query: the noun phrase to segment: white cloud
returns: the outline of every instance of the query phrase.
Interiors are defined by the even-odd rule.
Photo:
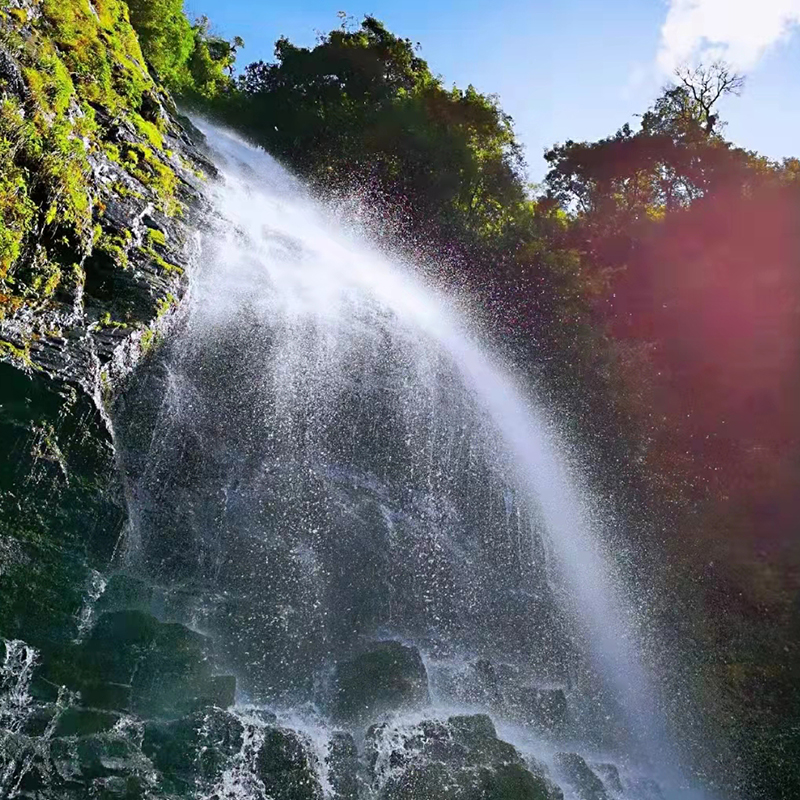
[[[750,70],[771,46],[791,36],[800,24],[800,0],[670,0],[667,17],[661,29],[661,40],[657,60],[658,68],[667,75],[682,63],[700,61],[709,62],[721,58],[740,70]]]

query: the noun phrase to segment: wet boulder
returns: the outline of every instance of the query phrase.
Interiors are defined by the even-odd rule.
[[[178,793],[217,779],[231,758],[242,749],[244,726],[234,715],[220,709],[211,709],[171,721],[154,721],[146,724],[141,749],[151,760],[162,775],[161,786],[168,791]]]
[[[487,715],[452,716],[446,721],[426,721],[413,725],[391,724],[374,725],[368,732],[366,746],[373,790],[381,800],[516,800],[555,800],[562,797],[560,791],[546,779],[542,768],[527,764],[512,745],[499,739],[491,719]]]
[[[89,708],[70,707],[58,716],[53,735],[57,737],[76,736],[85,736],[104,732],[112,729],[120,719],[120,715],[117,713]]]
[[[315,772],[313,759],[306,744],[297,733],[281,728],[266,728],[263,742],[256,757],[256,773],[264,785],[266,796],[283,800],[322,800],[322,790]]]
[[[234,703],[235,679],[231,676],[213,676],[211,672],[209,639],[177,623],[163,623],[143,611],[127,610],[103,613],[99,618],[89,637],[76,654],[77,670],[73,670],[73,676],[79,676],[82,699],[85,705],[107,709],[130,710],[144,717],[179,716],[207,706],[227,707]]]
[[[376,719],[386,712],[419,708],[429,702],[427,673],[418,649],[393,641],[382,641],[375,644],[367,651],[337,665],[333,681],[334,693],[332,710],[334,717],[340,720],[361,723]]]
[[[451,716],[448,720],[449,735],[453,741],[466,750],[468,763],[477,764],[516,764],[521,763],[521,758],[515,748],[510,744],[498,738],[494,724],[489,716],[484,714]]]
[[[555,757],[556,768],[563,779],[573,790],[580,800],[609,800],[609,796],[602,781],[588,765],[580,755],[573,753],[558,753]]]
[[[560,791],[549,785],[541,778],[519,764],[508,764],[492,769],[484,770],[481,775],[479,793],[471,795],[477,800],[555,800],[563,800]]]
[[[21,769],[14,782],[19,786],[19,795],[23,797],[59,798],[59,800],[80,800],[91,797],[113,799],[137,800],[151,795],[156,783],[156,774],[150,761],[140,751],[135,734],[122,727],[108,732],[82,736],[66,736],[52,739],[48,747],[32,747],[27,750],[27,757],[17,762]]]
[[[356,745],[353,736],[348,733],[338,731],[333,733],[329,741],[326,762],[328,770],[328,779],[331,786],[334,800],[358,800],[362,781],[362,769]]]
[[[118,574],[110,577],[102,593],[98,599],[94,611],[99,614],[111,611],[130,610],[149,612],[151,608],[153,589],[149,584],[141,580],[125,574]]]

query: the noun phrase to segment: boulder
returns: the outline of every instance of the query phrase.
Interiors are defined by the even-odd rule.
[[[555,765],[560,775],[567,784],[569,784],[580,800],[609,800],[609,796],[603,783],[580,755],[573,753],[558,753],[555,757]]]
[[[77,651],[71,677],[79,682],[83,704],[98,708],[132,711],[144,717],[177,717],[208,706],[228,707],[234,703],[235,679],[231,676],[212,676],[209,658],[211,642],[204,636],[176,623],[162,623],[150,614],[135,610],[110,611],[101,615],[87,640]]]
[[[367,651],[337,665],[333,682],[334,692],[332,712],[335,718],[344,721],[361,723],[376,719],[387,712],[419,708],[429,702],[427,673],[418,649],[394,641],[383,641],[375,644]]]
[[[178,792],[218,778],[228,762],[242,748],[244,728],[241,722],[233,715],[220,709],[211,709],[171,721],[154,721],[146,724],[142,745],[142,750],[162,774],[162,787],[170,792]]]
[[[356,745],[352,734],[339,731],[332,734],[328,746],[326,761],[328,772],[328,779],[331,786],[334,800],[358,800],[360,792],[361,780],[361,766]]]
[[[147,612],[151,611],[151,603],[153,595],[153,587],[141,580],[124,574],[117,574],[110,577],[104,590],[98,599],[94,610],[99,614],[111,611],[132,610]]]
[[[266,796],[283,800],[322,800],[322,790],[314,770],[314,763],[304,743],[296,733],[285,729],[275,727],[265,729],[265,736],[256,758],[256,773],[264,785]]]
[[[87,708],[71,707],[65,710],[58,718],[53,735],[57,737],[76,736],[84,736],[104,732],[113,728],[120,718],[120,714],[101,710]]]
[[[556,800],[562,798],[560,791],[547,780],[542,769],[529,767],[512,745],[499,739],[488,715],[451,716],[447,721],[424,721],[413,726],[385,723],[373,726],[368,733],[366,742],[372,785],[379,800],[533,800]]]

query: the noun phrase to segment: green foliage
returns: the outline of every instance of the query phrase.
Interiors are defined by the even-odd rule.
[[[238,36],[231,42],[211,34],[208,20],[202,16],[193,26],[183,13],[181,0],[127,0],[131,23],[138,35],[144,57],[160,81],[184,101],[196,104],[206,103],[231,89],[232,84],[231,75],[237,49],[244,44]]]
[[[15,162],[15,141],[19,136],[24,125],[24,119],[21,114],[19,105],[11,100],[0,100],[0,129],[3,133],[0,143],[0,279],[4,278],[13,264],[19,256],[27,232],[32,228],[36,208],[30,197],[25,171]]]
[[[394,36],[377,19],[366,17],[357,30],[335,29],[312,48],[298,48],[285,39],[277,41],[275,64],[259,62],[249,65],[237,82],[237,90],[220,99],[216,111],[258,143],[318,184],[344,190],[370,185],[378,187],[382,195],[412,201],[408,208],[416,223],[436,227],[453,235],[467,227],[478,233],[488,233],[503,222],[506,208],[523,199],[520,149],[514,137],[511,119],[501,111],[496,101],[471,88],[446,90],[416,53],[411,41]]]
[[[181,86],[188,80],[187,63],[192,55],[195,47],[195,34],[182,9],[182,0],[127,0],[131,23],[138,35],[142,50],[148,62],[165,84],[175,87]]]

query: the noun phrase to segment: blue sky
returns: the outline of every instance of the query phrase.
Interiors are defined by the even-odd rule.
[[[800,0],[493,0],[268,0],[186,0],[189,15],[207,14],[215,31],[225,36],[241,35],[247,44],[239,61],[271,60],[275,38],[284,34],[297,44],[312,45],[317,34],[337,26],[339,9],[357,18],[369,13],[384,21],[392,31],[421,44],[421,54],[446,84],[473,85],[482,92],[498,94],[503,108],[514,117],[516,130],[526,149],[531,180],[541,180],[546,167],[541,154],[548,145],[565,139],[590,140],[606,136],[647,108],[677,63],[698,58],[707,61],[722,56],[748,76],[743,97],[728,99],[721,111],[728,123],[727,136],[738,144],[776,158],[800,153]]]

